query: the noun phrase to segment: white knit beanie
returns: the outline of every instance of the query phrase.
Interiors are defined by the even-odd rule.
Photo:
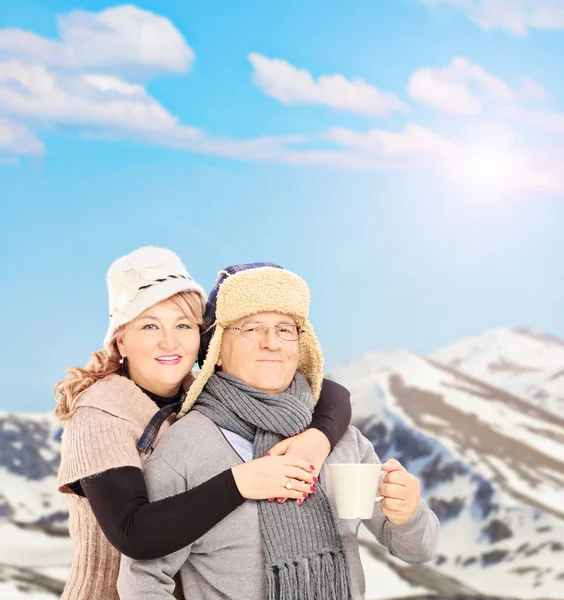
[[[150,246],[140,248],[129,254],[119,258],[109,268],[107,276],[109,299],[110,323],[104,342],[105,346],[109,346],[118,327],[130,322],[150,307],[182,291],[194,291],[200,294],[205,304],[206,295],[202,287],[194,281],[176,254],[168,249]]]

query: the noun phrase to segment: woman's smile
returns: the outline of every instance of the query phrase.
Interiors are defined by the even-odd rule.
[[[164,355],[160,356],[155,359],[158,363],[167,366],[172,366],[177,365],[182,361],[182,356],[176,354],[172,355]]]

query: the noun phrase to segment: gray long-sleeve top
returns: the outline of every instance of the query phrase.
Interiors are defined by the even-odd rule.
[[[191,545],[158,560],[138,561],[123,557],[118,582],[118,590],[121,600],[171,600],[175,586],[174,576],[179,573],[185,600],[263,600],[265,596],[265,570],[257,507],[257,502],[248,500],[207,533]],[[200,412],[192,411],[167,431],[146,464],[144,473],[151,502],[189,489],[242,461],[219,428]],[[422,499],[417,512],[407,524],[399,525],[390,524],[376,504],[372,518],[361,522],[391,554],[409,563],[420,563],[430,560],[435,555],[439,536],[439,521]],[[379,463],[379,459],[369,441],[355,427],[350,427],[328,458],[320,474],[320,480],[334,507],[335,502],[329,476],[328,463]],[[350,568],[354,600],[364,599],[365,583],[357,538],[360,520],[338,520],[344,550]],[[293,503],[296,511],[301,509]]]

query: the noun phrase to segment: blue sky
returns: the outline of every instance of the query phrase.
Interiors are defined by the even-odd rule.
[[[145,244],[161,245],[176,250],[196,279],[210,290],[219,268],[244,261],[275,261],[305,277],[313,293],[312,319],[323,345],[328,369],[370,350],[402,347],[423,353],[490,328],[513,325],[535,327],[564,338],[564,87],[560,62],[564,47],[564,11],[552,0],[497,2],[486,0],[363,0],[345,7],[339,2],[238,3],[158,1],[131,5],[46,0],[2,7],[0,14],[0,197],[2,201],[2,304],[7,342],[0,369],[4,386],[0,410],[51,410],[53,386],[68,364],[82,364],[102,342],[107,324],[105,272],[115,258]]]

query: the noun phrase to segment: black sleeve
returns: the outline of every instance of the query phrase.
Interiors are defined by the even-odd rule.
[[[133,559],[148,560],[163,557],[192,543],[204,534],[245,501],[238,490],[231,469],[227,470],[189,491],[154,502],[149,502],[145,481],[141,469],[134,467],[123,467],[106,471],[98,475],[80,480],[80,484],[104,533],[112,545],[120,552]]]
[[[320,397],[315,409],[310,427],[315,428],[324,433],[329,440],[332,450],[342,437],[347,429],[351,421],[352,410],[350,399],[350,392],[343,386],[331,380],[325,379],[324,378]]]

